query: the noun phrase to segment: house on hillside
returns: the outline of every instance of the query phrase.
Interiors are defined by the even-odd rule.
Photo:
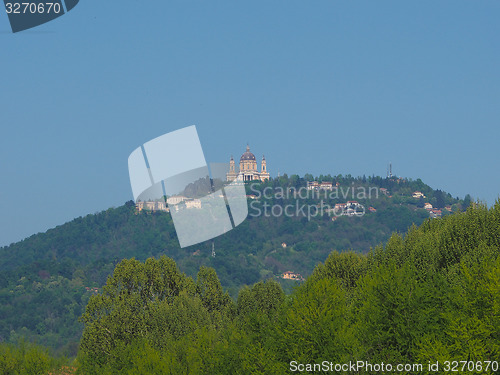
[[[361,206],[359,203],[360,202],[354,201],[348,201],[347,204],[347,206],[351,208],[355,208]]]
[[[283,273],[282,276],[283,279],[294,280],[299,281],[304,280],[300,274],[293,273],[292,271],[287,271]]]
[[[341,203],[335,204],[334,208],[328,211],[329,212],[333,211],[334,215],[337,216],[363,216],[365,212],[365,208],[359,202],[355,201],[349,201],[346,203]]]
[[[431,210],[433,207],[431,203],[428,202],[424,204],[424,208],[427,210]]]
[[[412,197],[418,199],[422,198],[426,198],[426,197],[423,193],[419,191],[415,191],[414,193],[413,191]]]
[[[333,190],[333,186],[332,182],[328,182],[324,181],[323,183],[322,181],[319,187],[320,189],[325,190],[331,191]]]
[[[195,208],[197,209],[201,209],[202,205],[201,204],[201,200],[199,199],[188,199],[184,201],[187,209]]]
[[[432,218],[440,218],[442,215],[442,211],[437,209],[431,209],[429,212],[429,217]]]
[[[307,190],[317,190],[319,187],[319,182],[317,181],[307,181]]]
[[[320,183],[317,181],[308,181],[307,184],[307,190],[323,190],[332,191],[333,189],[333,183],[331,182],[325,181]]]
[[[138,201],[136,204],[136,209],[139,213],[143,210],[154,211],[164,211],[168,212],[170,210],[167,206],[164,201]]]
[[[168,198],[167,199],[167,204],[169,205],[173,205],[178,204],[186,200],[187,198],[183,196],[178,195],[176,196],[172,196]]]

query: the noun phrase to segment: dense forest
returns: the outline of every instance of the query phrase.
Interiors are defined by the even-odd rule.
[[[286,374],[295,371],[308,374],[306,364],[323,366],[314,373],[374,373],[364,369],[336,371],[334,365],[363,360],[365,366],[406,364],[414,367],[397,373],[408,374],[449,373],[455,372],[492,374],[499,373],[500,341],[500,201],[490,208],[475,204],[464,213],[457,213],[438,220],[427,220],[419,227],[413,226],[403,235],[395,233],[384,246],[380,245],[365,254],[333,251],[323,263],[318,264],[305,282],[288,295],[275,280],[269,279],[241,289],[235,301],[223,289],[214,268],[202,266],[194,278],[180,271],[174,260],[165,256],[145,260],[124,259],[117,266],[100,293],[91,296],[80,320],[85,325],[77,358],[71,365],[71,371],[83,374]],[[0,347],[0,370],[10,363],[37,363],[37,357],[46,370],[60,366],[56,359],[45,357],[42,350],[23,351],[36,359],[15,362],[11,357],[19,356],[20,349]],[[458,371],[445,370],[454,360],[458,362]],[[440,370],[429,370],[429,363],[437,365]]]
[[[91,374],[115,373],[224,374],[289,374],[291,360],[305,364],[327,360],[337,364],[357,360],[379,363],[408,364],[451,361],[492,362],[500,360],[500,202],[489,210],[480,206],[442,220],[429,220],[419,228],[413,227],[403,236],[395,233],[384,247],[378,246],[365,255],[352,252],[332,252],[324,263],[317,266],[306,282],[288,297],[274,280],[263,281],[241,290],[235,303],[224,293],[214,269],[202,267],[195,279],[184,276],[170,258],[149,259],[144,263],[134,260],[125,260],[119,264],[100,295],[91,297],[82,319],[85,324],[80,350],[79,365],[82,373]],[[496,367],[476,372],[494,373]]]
[[[179,247],[170,214],[163,212],[136,212],[133,202],[95,214],[78,218],[68,223],[0,249],[0,342],[15,343],[22,339],[36,342],[71,357],[76,355],[84,326],[78,319],[84,312],[90,297],[103,292],[103,285],[121,260],[134,258],[140,261],[164,255],[174,260],[181,271],[195,280],[201,267],[214,268],[222,286],[232,299],[236,300],[242,287],[271,279],[277,281],[288,295],[298,282],[279,279],[281,273],[291,270],[305,277],[312,275],[317,264],[324,261],[332,251],[344,252],[351,249],[361,254],[366,254],[378,245],[387,241],[393,232],[404,233],[412,224],[421,225],[430,215],[423,207],[421,199],[412,199],[412,192],[419,189],[435,207],[449,205],[456,214],[470,205],[470,196],[462,200],[429,187],[419,180],[393,179],[376,177],[320,176],[316,181],[330,181],[344,187],[353,188],[375,186],[388,192],[366,199],[354,198],[366,206],[373,206],[377,212],[368,212],[362,217],[341,217],[334,221],[331,216],[299,217],[250,216],[239,227],[214,240],[216,256],[211,257],[212,241],[184,249]],[[284,176],[248,189],[249,197],[268,188],[285,190],[304,187],[313,177]],[[248,200],[254,208],[269,204],[277,205],[296,204],[297,198],[275,196]],[[328,197],[325,201],[331,205],[344,202],[349,199]],[[317,198],[307,198],[304,202],[311,205],[319,203]],[[443,210],[443,215],[454,216],[451,212]]]

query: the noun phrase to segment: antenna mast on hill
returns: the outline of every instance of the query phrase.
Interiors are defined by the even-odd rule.
[[[211,253],[212,257],[215,257],[216,253],[215,252],[214,245],[214,241],[212,241],[212,255]]]

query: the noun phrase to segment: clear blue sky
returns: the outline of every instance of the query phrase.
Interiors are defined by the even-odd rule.
[[[500,120],[500,3],[496,1],[339,1],[335,0],[157,1],[109,1],[83,0],[70,13],[41,27],[12,35],[5,12],[0,12],[0,127],[0,246],[81,216],[122,204],[132,198],[127,169],[127,157],[138,145],[167,132],[196,123],[208,162],[227,161],[231,153],[239,157],[248,142],[259,159],[264,152],[272,176],[278,172],[324,174],[385,175],[388,162],[392,161],[395,174],[413,178],[461,197],[468,193],[491,204],[500,194],[499,156]]]

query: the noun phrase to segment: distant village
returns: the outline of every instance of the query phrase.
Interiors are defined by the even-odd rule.
[[[231,155],[229,166],[229,171],[226,176],[226,181],[234,183],[242,183],[253,181],[266,181],[270,178],[265,157],[262,157],[261,169],[259,173],[256,157],[250,150],[248,144],[246,150],[240,158],[239,169],[237,171],[235,161]],[[162,211],[169,212],[171,206],[177,211],[184,209],[202,209],[202,200],[194,198],[188,198],[182,195],[170,196],[166,200],[146,201],[137,201],[136,206],[137,213],[145,210],[153,212],[156,211]],[[325,213],[333,214],[332,221],[336,220],[342,216],[363,216],[367,211],[373,213],[377,212],[376,208],[369,206],[367,210],[364,206],[357,201],[352,200],[345,203],[339,203],[324,210]],[[307,191],[333,191],[334,187],[333,183],[328,181],[307,181],[306,185]],[[438,218],[442,216],[442,210],[433,208],[431,203],[425,202],[423,208],[427,210],[430,218]],[[407,181],[392,175],[392,163],[388,168],[387,177],[398,183]],[[425,199],[426,197],[421,191],[415,191],[412,196],[416,199]],[[379,192],[391,199],[392,197],[386,188],[380,188]],[[247,199],[257,199],[256,195],[247,195]],[[445,209],[451,212],[451,206],[446,206]],[[334,188],[338,188],[341,185],[337,182]]]
[[[349,201],[346,203],[342,203],[336,204],[332,210],[339,216],[355,216],[364,214],[364,208],[358,201]],[[307,189],[317,191],[321,190],[332,191],[334,183],[330,182],[307,181]],[[426,201],[423,208],[427,210],[430,218],[438,218],[442,216],[442,210],[433,208],[432,204]],[[421,191],[415,191],[412,195],[413,198],[418,199],[425,199],[426,197]],[[390,199],[392,196],[386,188],[380,188],[379,191]],[[451,204],[444,207],[449,212],[453,211],[452,210]],[[370,206],[368,209],[369,212],[377,212],[375,208]],[[336,183],[336,187],[338,187],[340,183]],[[362,207],[363,212],[358,211]],[[335,216],[332,220],[336,220]]]
[[[158,211],[170,212],[169,206],[173,206],[177,211],[180,209],[202,209],[202,203],[200,199],[192,198],[188,198],[184,196],[178,195],[167,198],[165,203],[165,200],[149,201],[137,201],[136,206],[137,213],[146,210],[151,212]],[[325,210],[326,213],[334,213],[334,217],[332,217],[332,222],[341,216],[363,216],[366,212],[365,207],[357,201],[353,200],[345,203],[337,203],[334,207]],[[320,190],[333,191],[333,182],[307,181],[307,190]],[[440,218],[442,215],[442,209],[433,208],[432,203],[425,202],[423,208],[429,212],[429,218]],[[421,191],[415,191],[411,196],[416,199],[425,199],[426,197]],[[380,192],[389,198],[393,198],[386,188],[379,188]],[[367,208],[369,212],[373,213],[378,212],[376,208],[371,206]],[[451,205],[447,205],[444,209],[451,213],[452,210]],[[247,199],[257,199],[256,195],[247,195]],[[336,187],[340,186],[337,182]]]
[[[429,216],[432,218],[438,218],[442,216],[442,210],[433,208],[432,204],[428,202],[424,202],[424,209],[425,209],[429,212]],[[426,197],[423,193],[419,191],[415,191],[412,196],[416,199],[425,199]],[[445,208],[448,212],[452,212],[452,207],[448,204]]]
[[[201,209],[201,200],[199,199],[188,198],[184,196],[178,196],[174,196],[167,198],[166,203],[164,200],[150,201],[138,201],[136,204],[136,208],[137,212],[141,212],[142,210],[155,211],[162,211],[169,212],[170,210],[168,206],[170,205],[174,206],[179,211],[179,204],[182,203],[186,209]]]

